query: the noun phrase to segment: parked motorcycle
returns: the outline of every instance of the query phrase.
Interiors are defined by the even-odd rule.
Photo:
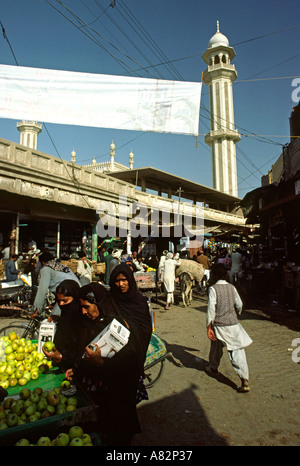
[[[27,301],[29,302],[31,298],[32,292],[32,285],[31,276],[23,274],[17,280],[13,281],[8,281],[2,280],[0,283],[0,303],[8,303],[12,302],[21,304]]]

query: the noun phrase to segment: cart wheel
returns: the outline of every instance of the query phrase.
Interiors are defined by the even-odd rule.
[[[161,376],[163,372],[165,359],[154,364],[150,367],[145,369],[145,387],[148,388],[152,387],[158,380]]]

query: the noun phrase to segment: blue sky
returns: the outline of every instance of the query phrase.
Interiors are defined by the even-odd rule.
[[[235,119],[235,126],[243,136],[237,146],[238,188],[240,198],[260,185],[262,174],[266,174],[281,153],[282,146],[289,142],[289,119],[292,109],[297,103],[292,97],[294,76],[300,76],[300,3],[296,0],[240,0],[205,2],[198,0],[116,0],[114,7],[110,6],[112,0],[13,0],[1,0],[0,17],[9,42],[0,35],[0,60],[1,64],[16,65],[25,66],[106,74],[192,81],[199,81],[206,65],[201,57],[207,47],[209,40],[216,31],[216,22],[220,21],[220,31],[227,36],[236,53],[233,61],[239,75],[233,86]],[[209,130],[209,104],[207,86],[203,85],[199,124],[199,143],[191,136],[146,133],[64,125],[47,124],[48,134],[45,128],[38,138],[38,150],[70,160],[73,147],[79,164],[89,164],[95,156],[98,162],[108,160],[110,143],[114,141],[116,148],[116,161],[127,165],[130,151],[135,155],[135,167],[152,166],[207,186],[212,186],[210,148],[204,143],[204,136]],[[0,137],[19,143],[19,133],[16,127],[17,120],[0,120]],[[169,61],[170,65],[161,64]]]

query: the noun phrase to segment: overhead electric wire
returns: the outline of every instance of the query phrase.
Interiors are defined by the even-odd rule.
[[[124,36],[136,49],[140,54],[148,63],[148,64],[153,66],[151,63],[143,53],[140,49],[132,40],[128,35],[127,33],[123,31],[117,23],[111,16],[112,15],[108,14],[105,10],[105,14],[108,18],[115,26]],[[104,12],[104,9],[101,4],[98,0],[94,0],[94,1]],[[139,66],[149,74],[151,75],[151,73],[146,69],[139,64]],[[131,59],[136,63],[137,63],[136,60]],[[158,76],[153,76],[153,75],[151,76],[155,78]],[[55,0],[58,1],[60,0]]]
[[[129,65],[119,58],[117,57],[108,50],[96,39],[92,37],[86,32],[83,30],[69,18],[61,11],[52,4],[49,0],[44,0],[52,7],[79,30],[79,31],[90,39],[105,51],[113,58],[124,68],[127,73],[129,68],[134,74],[136,74],[135,70]],[[142,66],[132,58],[124,53],[113,44],[107,39],[98,32],[89,26],[59,0],[55,1],[65,8],[77,21],[81,22],[84,27],[88,27],[90,29],[105,41],[109,43],[113,48],[139,66]],[[150,75],[152,74],[147,71]]]
[[[121,6],[128,16],[132,18],[132,20],[134,23],[138,28],[145,36],[149,42],[151,46],[148,46],[153,53],[159,58],[159,55],[164,59],[168,60],[165,54],[155,41],[146,30],[130,9],[123,1],[119,0],[117,5]],[[169,65],[168,71],[170,71],[174,72],[177,77],[181,80],[185,80],[172,64],[167,61],[165,65]],[[150,47],[154,47],[158,54]],[[121,5],[124,3],[124,6]],[[145,40],[144,41],[146,44]]]

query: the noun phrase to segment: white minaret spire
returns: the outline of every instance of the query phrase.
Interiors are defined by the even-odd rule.
[[[23,121],[17,123],[17,129],[19,130],[20,134],[20,144],[26,146],[31,149],[36,150],[37,148],[37,138],[38,134],[42,131],[42,125],[35,121],[27,121],[23,120]]]
[[[210,132],[205,137],[205,142],[211,147],[212,165],[212,179],[213,187],[218,190],[237,197],[238,196],[237,183],[236,154],[236,149],[235,145],[240,139],[240,135],[234,127],[234,112],[232,86],[233,81],[237,78],[237,73],[235,67],[230,61],[236,56],[234,50],[229,44],[227,37],[220,32],[219,21],[217,21],[217,31],[209,41],[207,51],[201,56],[208,66],[203,75],[204,82],[208,85],[209,91],[210,113]]]
[[[110,156],[111,160],[110,167],[110,171],[114,171],[114,167],[115,153],[115,145],[112,140],[112,142],[110,146]]]

